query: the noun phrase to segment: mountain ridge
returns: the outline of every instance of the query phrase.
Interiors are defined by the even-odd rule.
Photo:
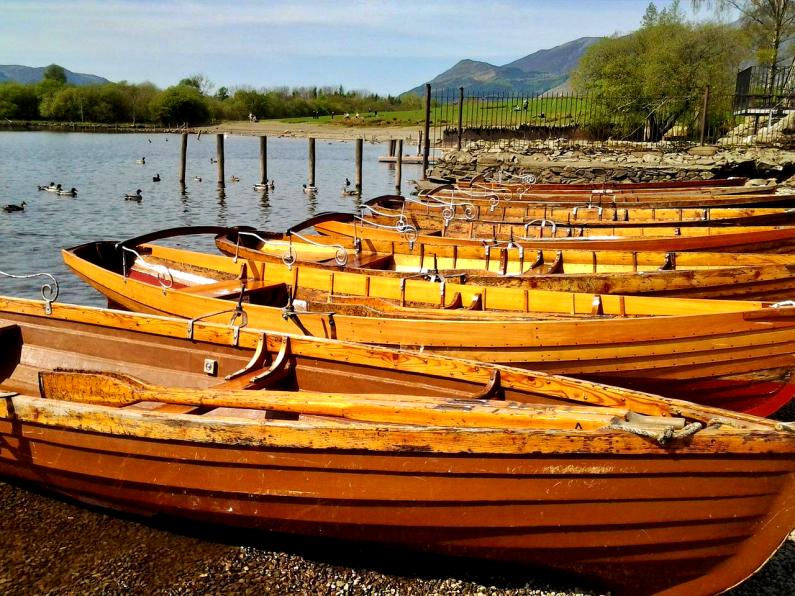
[[[470,59],[462,59],[450,68],[429,81],[434,88],[454,88],[463,87],[471,92],[488,93],[498,93],[502,92],[524,94],[542,93],[566,84],[570,74],[587,48],[603,38],[597,37],[582,37],[548,49],[542,49],[501,66]],[[423,96],[424,92],[424,83],[406,92]]]
[[[42,80],[45,71],[49,66],[37,67],[32,67],[21,65],[0,65],[0,82],[36,83]],[[92,85],[110,83],[108,79],[97,75],[82,73],[77,73],[64,68],[64,71],[66,75],[67,83],[78,85]]]

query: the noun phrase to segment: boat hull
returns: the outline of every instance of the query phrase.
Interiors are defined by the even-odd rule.
[[[543,290],[587,293],[778,301],[790,299],[795,291],[795,259],[792,255],[700,253],[623,253],[619,251],[540,251],[526,253],[515,248],[496,248],[485,254],[484,249],[449,247],[416,247],[412,252],[396,252],[400,247],[387,241],[362,240],[359,254],[352,248],[346,251],[346,265],[339,265],[334,256],[339,247],[330,245],[316,246],[290,241],[265,232],[257,232],[268,244],[253,242],[244,237],[238,238],[232,233],[218,235],[215,239],[216,247],[227,256],[272,263],[282,263],[285,256],[294,255],[301,266],[335,270],[357,271],[363,274],[397,278],[435,275],[480,286],[539,289]],[[562,272],[549,273],[559,256]],[[384,262],[394,264],[386,269],[377,268]],[[328,242],[329,238],[320,236],[313,239]]]
[[[762,565],[795,524],[795,498],[792,456],[726,454],[661,456],[577,454],[522,455],[408,452],[368,452],[361,448],[291,449],[234,445],[229,425],[216,420],[216,431],[229,431],[226,445],[202,441],[173,427],[171,440],[153,440],[137,434],[134,414],[110,410],[107,420],[127,429],[123,436],[110,436],[91,428],[90,418],[71,428],[8,420],[7,412],[0,416],[0,473],[38,483],[80,500],[138,514],[179,516],[203,521],[339,539],[373,541],[448,554],[507,560],[578,574],[621,593],[713,594],[735,585]],[[13,404],[23,416],[34,411],[43,421],[53,414],[52,407],[35,400]],[[326,431],[327,439],[349,446],[351,431]],[[240,420],[239,427],[250,427],[257,422]]]
[[[542,321],[518,311],[515,317],[500,317],[498,313],[472,313],[437,310],[407,311],[404,316],[361,316],[340,311],[331,316],[326,312],[286,313],[284,309],[260,304],[245,305],[249,327],[390,346],[436,351],[448,355],[517,366],[589,379],[609,378],[610,383],[621,386],[644,382],[652,383],[658,394],[675,397],[680,390],[695,387],[694,398],[717,406],[730,405],[734,400],[724,398],[726,384],[744,390],[743,406],[768,415],[780,407],[786,396],[791,396],[789,382],[795,367],[795,308],[732,311],[745,305],[714,306],[708,301],[686,304],[687,308],[705,309],[688,316],[666,316],[660,319],[633,316],[578,318],[565,316],[570,303],[572,313],[592,310],[592,295],[554,294],[547,299],[561,309],[559,317]],[[162,287],[155,277],[127,278],[94,264],[67,250],[63,255],[68,266],[109,299],[129,310],[193,318],[226,311],[214,320],[228,320],[230,302]],[[362,285],[361,275],[293,267],[285,278],[329,293],[349,278]],[[655,304],[657,299],[604,296],[600,301],[614,300],[616,308],[631,316],[633,309]],[[461,285],[456,289],[467,305],[476,293],[485,304],[492,300],[485,290]],[[231,259],[201,255],[205,259],[232,267]],[[545,297],[524,292],[524,305]],[[263,267],[262,263],[246,261],[249,272]],[[278,276],[278,267],[267,264],[268,275]],[[501,292],[509,289],[493,288],[495,305]],[[377,285],[372,281],[363,285],[369,293]],[[320,305],[326,310],[335,308],[330,303]],[[710,389],[709,382],[722,382]],[[75,250],[93,250],[89,245]],[[714,307],[728,312],[710,312]],[[511,294],[510,300],[522,299]]]

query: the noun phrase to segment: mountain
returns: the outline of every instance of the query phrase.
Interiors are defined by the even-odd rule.
[[[517,68],[525,72],[535,72],[568,73],[575,68],[586,49],[602,38],[596,37],[583,37],[549,49],[542,49],[508,64],[503,68]]]
[[[549,49],[540,50],[502,66],[497,66],[484,62],[466,59],[460,61],[450,69],[440,74],[430,81],[433,88],[441,89],[445,88],[456,89],[462,86],[469,91],[484,93],[515,93],[528,94],[541,93],[566,84],[570,71],[576,66],[586,49],[601,38],[594,37],[583,37]],[[424,85],[420,85],[407,92],[424,96]]]
[[[19,65],[0,65],[0,82],[9,81],[14,81],[22,83],[35,83],[41,81],[44,73],[47,67],[31,67]],[[102,84],[110,82],[110,81],[102,77],[90,74],[76,73],[65,69],[66,78],[68,83],[76,85],[85,85]]]

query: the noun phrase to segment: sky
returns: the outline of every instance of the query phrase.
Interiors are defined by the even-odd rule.
[[[636,30],[650,0],[304,0],[291,2],[279,0],[3,0],[0,21],[0,64],[43,66],[56,63],[72,71],[100,75],[113,81],[152,82],[163,89],[190,75],[202,74],[217,87],[336,86],[395,95],[428,81],[464,58],[502,65],[541,49],[549,48],[585,36],[603,36]],[[707,13],[693,15],[689,0],[680,2],[687,15],[703,18]],[[672,0],[656,0],[657,7],[668,6]]]

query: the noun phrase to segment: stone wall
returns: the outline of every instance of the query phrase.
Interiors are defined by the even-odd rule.
[[[683,150],[673,145],[650,148],[639,144],[623,143],[591,145],[561,141],[494,143],[480,141],[467,144],[462,151],[449,151],[437,162],[430,175],[435,178],[467,177],[488,169],[498,169],[509,174],[534,174],[540,182],[587,182],[624,181],[641,182],[663,180],[687,180],[734,176],[745,176],[751,178],[774,178],[781,181],[795,174],[795,153],[772,148],[725,149],[715,147],[692,147]]]

